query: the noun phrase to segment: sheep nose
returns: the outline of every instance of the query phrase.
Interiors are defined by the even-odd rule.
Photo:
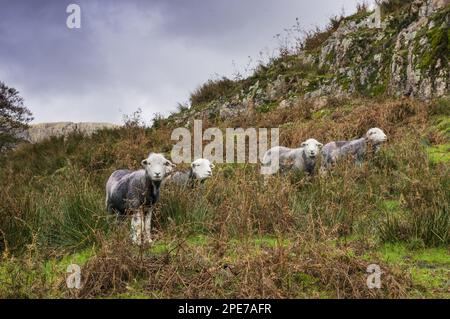
[[[162,174],[157,172],[154,174],[158,177]]]

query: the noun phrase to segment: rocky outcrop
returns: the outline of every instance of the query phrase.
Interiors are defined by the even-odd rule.
[[[274,108],[289,108],[300,99],[313,99],[313,104],[322,103],[322,98],[348,96],[355,94],[371,97],[383,95],[400,97],[404,96],[424,100],[445,96],[449,94],[450,84],[450,63],[449,59],[450,45],[450,0],[396,1],[395,7],[383,4],[371,12],[361,12],[343,19],[333,33],[323,42],[315,48],[280,57],[271,61],[268,65],[260,65],[253,75],[243,81],[237,81],[234,96],[226,96],[202,105],[194,105],[187,111],[172,118],[177,124],[192,122],[192,119],[205,118],[212,119],[217,118],[224,119],[242,116],[251,112],[267,112]]]
[[[57,137],[66,136],[73,133],[79,133],[88,136],[101,129],[107,129],[116,128],[119,126],[114,124],[106,123],[84,123],[62,122],[58,122],[54,123],[44,123],[31,125],[27,131],[23,133],[23,138],[28,141],[32,143],[40,142],[49,138],[53,136]]]
[[[309,92],[310,96],[322,95],[331,89],[349,93],[359,92],[374,95],[384,92],[397,96],[408,96],[420,99],[429,99],[447,94],[449,87],[449,77],[448,42],[450,19],[449,0],[415,0],[404,10],[394,15],[383,16],[382,22],[379,28],[370,25],[372,14],[358,21],[349,21],[343,24],[339,28],[326,42],[321,50],[319,61],[319,67],[327,69],[329,74],[336,74],[329,83],[321,83],[315,92]]]
[[[437,13],[439,8],[449,3],[449,1],[439,0],[429,1],[414,1],[411,7],[410,14],[417,16],[417,19],[399,33],[396,40],[391,66],[390,91],[396,95],[404,95],[411,96],[423,99],[428,99],[434,96],[443,96],[448,92],[450,63],[448,59],[448,43],[450,20],[450,11]],[[441,41],[447,41],[447,48],[439,48],[442,44]]]

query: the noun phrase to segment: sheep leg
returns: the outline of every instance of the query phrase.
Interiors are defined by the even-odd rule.
[[[364,158],[359,156],[357,156],[355,162],[356,167],[361,168],[363,166]]]
[[[142,237],[142,212],[139,210],[133,214],[131,221],[131,239],[133,243],[137,245],[141,245]]]
[[[151,238],[151,221],[153,209],[151,207],[147,212],[144,217],[144,225],[145,223],[144,230],[145,235],[144,239],[144,242],[149,244],[153,242]]]

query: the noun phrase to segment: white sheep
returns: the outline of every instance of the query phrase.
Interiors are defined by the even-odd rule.
[[[190,169],[185,171],[180,171],[175,173],[167,179],[168,182],[172,182],[178,185],[183,186],[189,186],[193,187],[197,181],[198,182],[203,183],[207,179],[212,178],[212,170],[215,166],[207,159],[200,158],[194,161],[191,165]]]
[[[159,198],[160,189],[161,183],[166,175],[170,173],[175,165],[165,158],[162,154],[150,153],[149,157],[141,162],[143,169],[137,171],[123,170],[114,171],[108,180],[106,186],[106,205],[108,212],[117,214],[123,216],[129,213],[132,214],[131,227],[131,237],[133,242],[139,245],[143,242],[148,243],[152,242],[150,234],[153,207]],[[144,236],[141,235],[144,230]]]
[[[378,152],[382,144],[387,141],[387,136],[380,128],[372,128],[367,131],[364,137],[355,140],[347,141],[334,141],[325,145],[322,150],[322,161],[321,172],[325,172],[334,164],[341,159],[350,156],[355,157],[356,163],[360,166],[365,158],[370,147],[372,148],[375,153]]]
[[[323,145],[323,144],[314,139],[309,139],[302,143],[300,148],[294,149],[280,146],[272,148],[266,152],[263,158],[262,165],[266,167],[271,166],[271,173],[273,174],[277,173],[279,169],[283,171],[290,169],[305,171],[310,174],[313,174],[315,167],[317,158]],[[272,167],[273,163],[278,163],[277,167]]]

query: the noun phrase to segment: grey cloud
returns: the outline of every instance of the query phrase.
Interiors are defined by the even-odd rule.
[[[297,16],[305,28],[326,23],[328,17],[339,12],[344,5],[348,14],[353,11],[357,0],[279,0],[181,0],[165,1],[161,0],[107,1],[94,0],[72,1],[24,1],[0,1],[0,79],[20,90],[34,114],[37,122],[52,121],[96,121],[121,123],[121,113],[131,113],[140,106],[148,119],[156,112],[165,114],[174,109],[177,102],[187,101],[190,91],[216,73],[229,76],[235,71],[231,61],[235,61],[241,72],[249,56],[257,58],[258,52],[266,47],[270,53],[276,45],[273,36],[293,24]],[[66,29],[66,6],[72,2],[80,4],[82,11],[82,28],[78,30]]]

